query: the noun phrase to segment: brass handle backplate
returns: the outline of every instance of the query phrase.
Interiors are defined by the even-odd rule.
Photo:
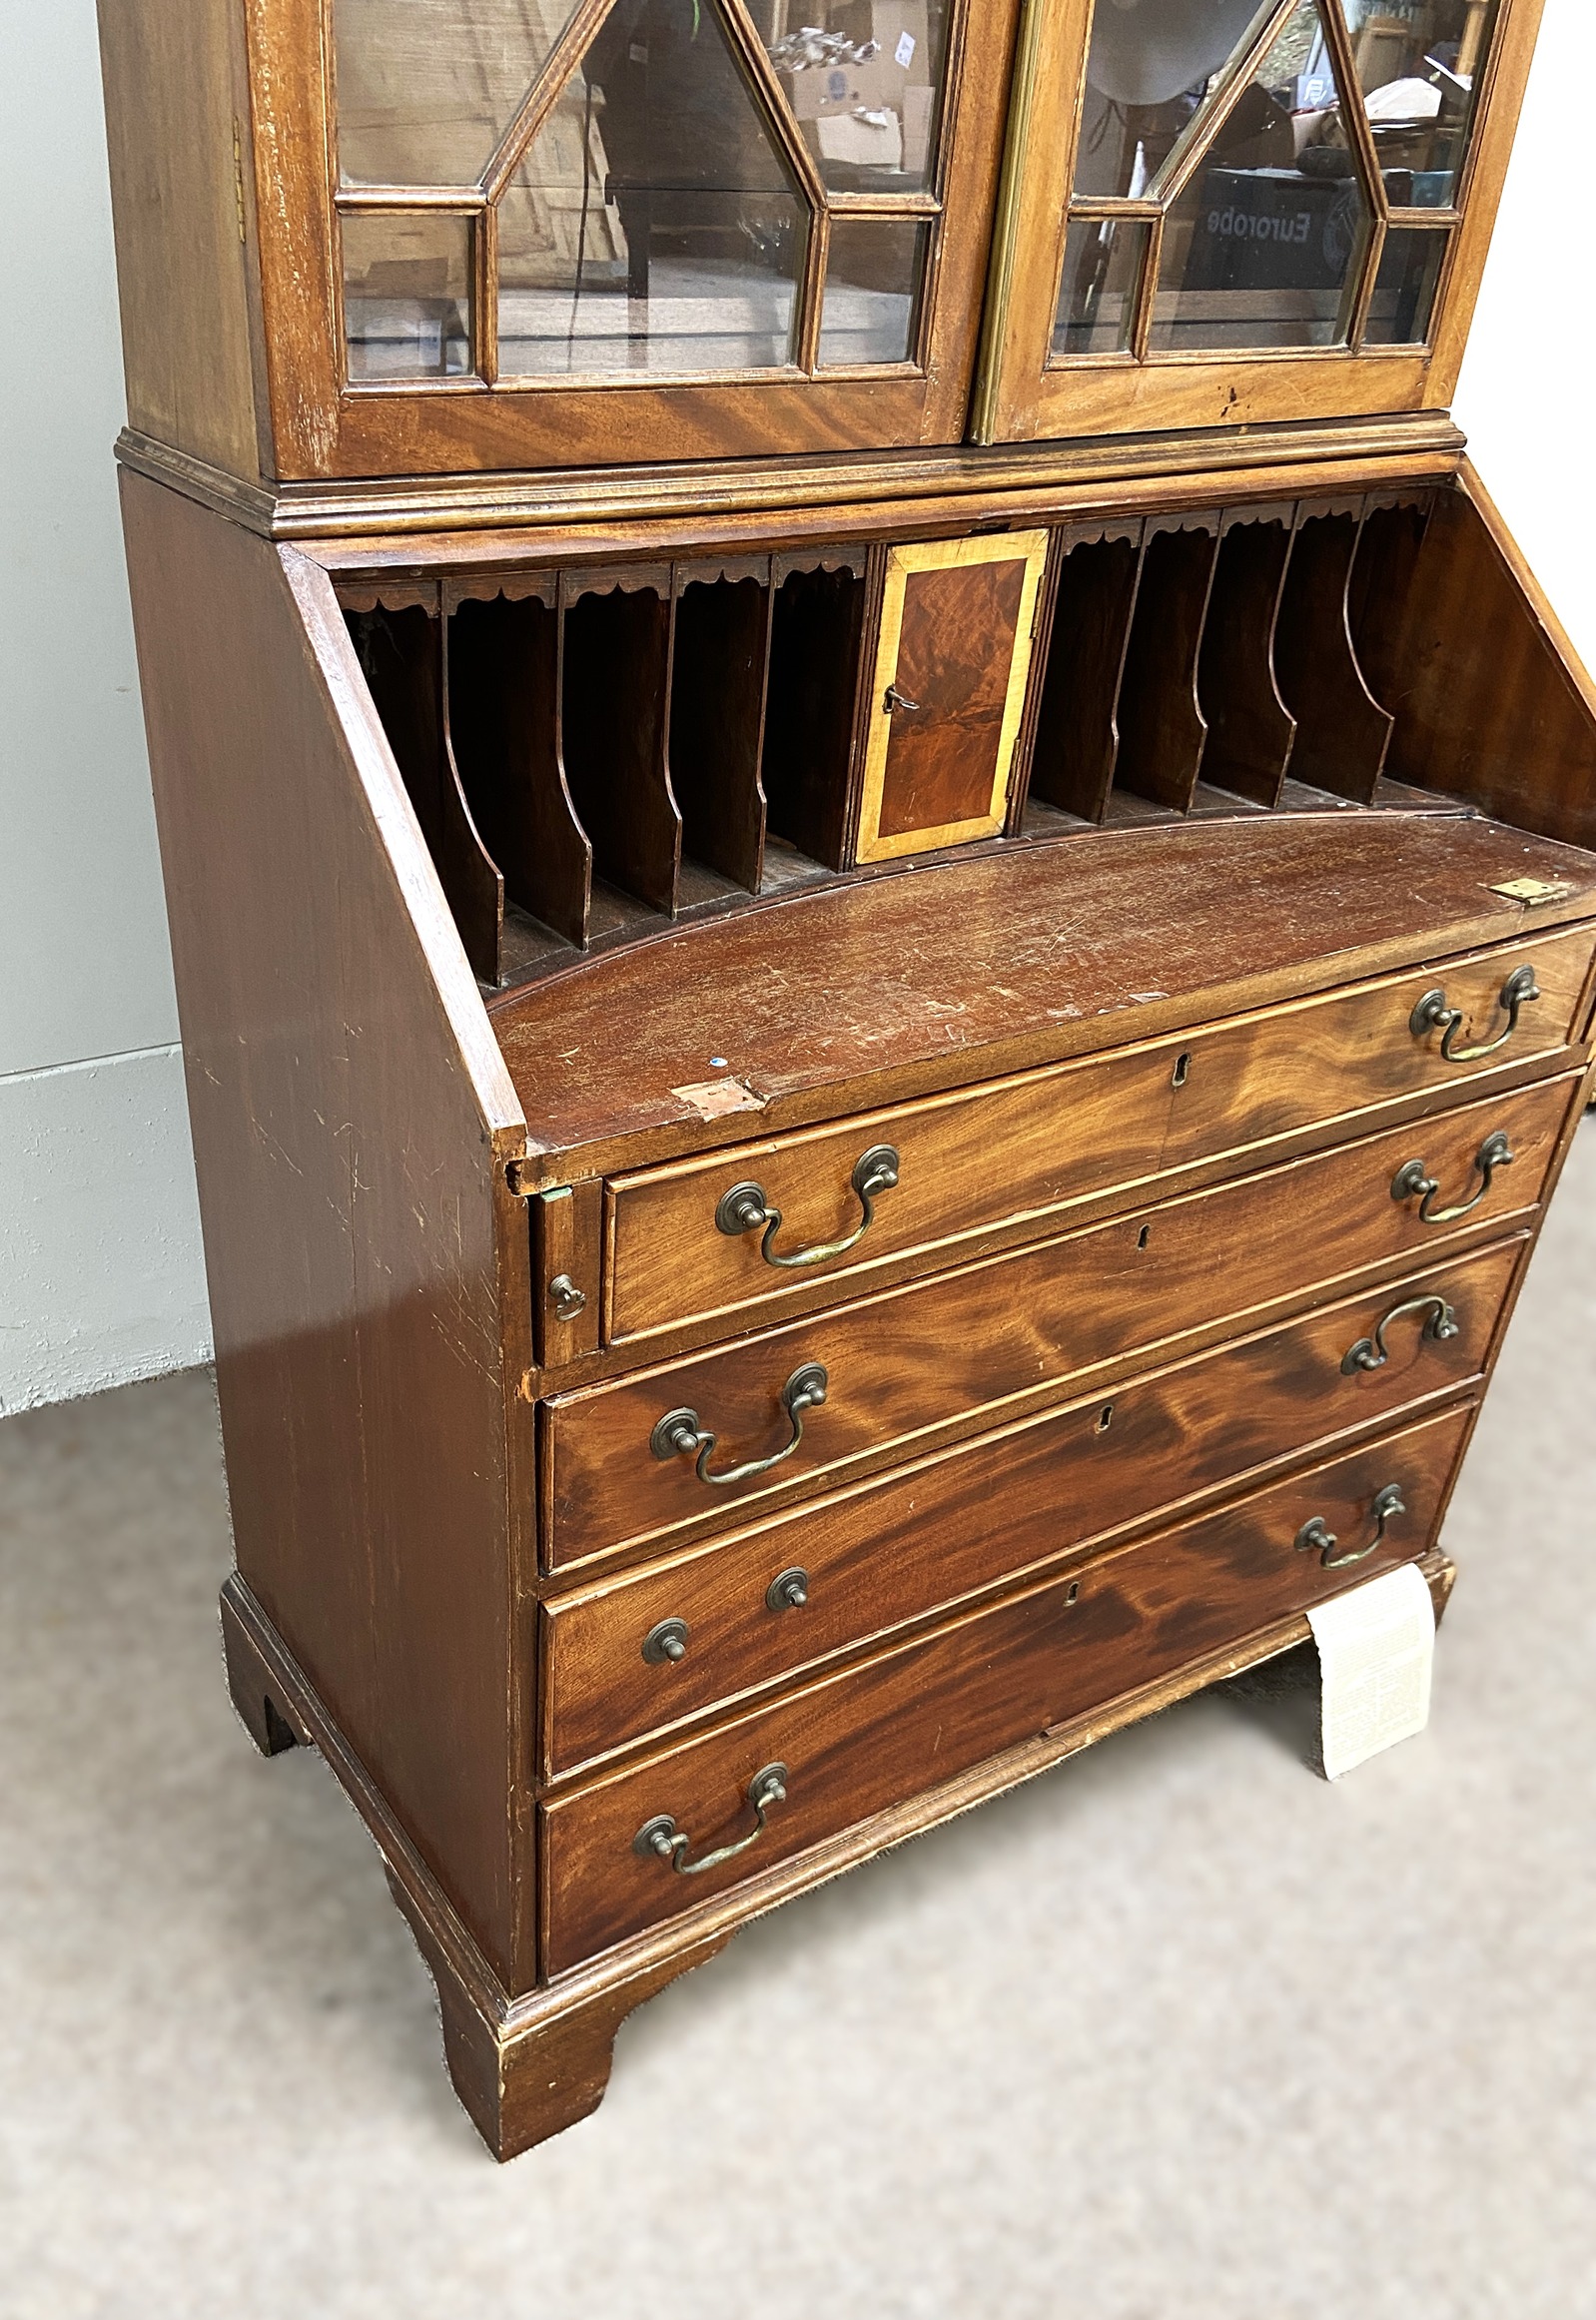
[[[1390,1186],[1391,1197],[1398,1202],[1419,1197],[1418,1219],[1427,1224],[1446,1224],[1468,1215],[1488,1195],[1495,1169],[1512,1163],[1515,1157],[1505,1133],[1498,1131],[1488,1136],[1477,1152],[1474,1164],[1481,1177],[1479,1188],[1466,1200],[1439,1210],[1432,1206],[1441,1186],[1429,1173],[1422,1159],[1405,1161],[1393,1177]]]
[[[861,1221],[842,1238],[788,1253],[777,1252],[772,1244],[783,1219],[781,1209],[769,1202],[763,1187],[755,1180],[741,1181],[722,1194],[715,1211],[716,1228],[730,1238],[763,1227],[760,1252],[765,1262],[775,1267],[790,1268],[818,1264],[847,1252],[864,1236],[874,1219],[876,1197],[899,1183],[900,1155],[894,1147],[883,1145],[870,1148],[855,1164],[849,1183],[861,1202]]]
[[[1340,1366],[1343,1375],[1374,1371],[1385,1365],[1390,1357],[1385,1333],[1397,1320],[1413,1314],[1424,1313],[1426,1317],[1420,1335],[1422,1340],[1435,1341],[1449,1340],[1460,1332],[1454,1309],[1438,1294],[1406,1300],[1388,1309],[1377,1322],[1372,1337],[1359,1338],[1344,1354]]]
[[[717,1867],[749,1849],[764,1832],[769,1807],[786,1801],[787,1766],[774,1762],[755,1774],[744,1795],[755,1814],[755,1826],[746,1836],[690,1862],[686,1858],[692,1839],[668,1814],[655,1815],[646,1822],[633,1840],[632,1849],[642,1859],[658,1858],[678,1874],[695,1876]]]
[[[1415,1038],[1425,1038],[1432,1029],[1442,1029],[1440,1054],[1447,1063],[1466,1064],[1488,1057],[1506,1045],[1516,1031],[1522,1008],[1541,999],[1533,967],[1526,964],[1511,972],[1499,993],[1498,1006],[1507,1014],[1506,1026],[1492,1042],[1460,1049],[1454,1044],[1465,1020],[1463,1010],[1449,1007],[1444,989],[1438,986],[1424,993],[1410,1015],[1410,1030]]]
[[[1407,1512],[1399,1484],[1391,1483],[1377,1491],[1370,1505],[1370,1516],[1375,1524],[1374,1534],[1364,1545],[1336,1555],[1337,1538],[1320,1516],[1311,1517],[1299,1530],[1294,1543],[1296,1550],[1319,1553],[1322,1568],[1333,1570],[1356,1565],[1371,1556],[1384,1541],[1387,1525]]]
[[[650,1451],[663,1462],[682,1455],[694,1456],[697,1479],[710,1486],[724,1486],[738,1483],[768,1471],[795,1453],[803,1438],[803,1413],[826,1402],[829,1376],[823,1364],[806,1362],[793,1372],[781,1389],[779,1399],[792,1427],[788,1439],[773,1453],[720,1472],[710,1472],[708,1462],[717,1444],[717,1434],[701,1428],[697,1412],[687,1406],[669,1411],[657,1421],[650,1435]]]

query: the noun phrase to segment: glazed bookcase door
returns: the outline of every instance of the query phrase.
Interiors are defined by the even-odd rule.
[[[1445,405],[1455,383],[1543,0],[1028,0],[1019,45],[975,431],[986,440],[1341,417]]]
[[[250,0],[256,200],[277,471],[283,476],[382,475],[875,447],[959,438],[968,408],[1018,0]]]

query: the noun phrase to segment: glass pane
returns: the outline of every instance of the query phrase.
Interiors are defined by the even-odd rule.
[[[1311,74],[1320,28],[1312,0],[1302,0],[1217,131],[1185,193],[1167,215],[1150,345],[1163,353],[1214,348],[1316,348],[1342,344],[1369,229],[1370,206],[1345,146],[1299,147],[1298,139],[1315,117],[1298,109],[1302,83]]]
[[[946,61],[947,0],[806,0],[800,26],[768,41],[768,50],[789,104],[828,188],[835,190],[923,190],[932,178]],[[779,12],[754,0],[756,21]],[[788,23],[798,10],[780,10]]]
[[[713,0],[618,0],[507,189],[499,213],[499,370],[505,376],[754,370],[791,364],[797,284],[802,275],[808,216],[787,164],[729,44]]]
[[[1052,343],[1053,357],[1125,352],[1130,344],[1137,295],[1149,232],[1147,225],[1118,221],[1076,221],[1068,229],[1060,296]]]
[[[838,218],[832,224],[822,310],[819,358],[822,365],[853,365],[906,362],[913,356],[916,318],[929,238],[928,225],[916,219]]]
[[[1428,338],[1437,289],[1450,235],[1444,230],[1406,230],[1390,229],[1382,254],[1364,337],[1366,344],[1418,345]]]
[[[1475,95],[1488,54],[1496,13],[1495,0],[1342,0],[1365,105],[1392,204],[1402,207],[1448,207],[1454,204],[1475,110]]]
[[[347,185],[464,185],[476,182],[548,55],[570,11],[570,0],[333,0],[340,178]]]
[[[1077,197],[1141,197],[1197,116],[1228,86],[1225,65],[1259,36],[1276,0],[1098,0],[1089,55],[1075,184]]]
[[[471,370],[471,224],[467,218],[435,213],[344,215],[342,221],[348,373],[351,381],[431,378],[462,374]]]

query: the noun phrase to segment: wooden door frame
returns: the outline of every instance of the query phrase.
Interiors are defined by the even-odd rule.
[[[1138,361],[1134,356],[1076,358],[1055,366],[1049,359],[1073,184],[1093,0],[1026,0],[1016,57],[1009,138],[995,231],[986,328],[971,431],[978,442],[1294,421],[1446,407],[1455,388],[1545,0],[1502,0],[1459,200],[1460,213],[1439,290],[1427,349],[1216,352]]]
[[[479,380],[351,387],[345,379],[327,28],[330,0],[244,0],[252,98],[252,155],[275,478],[285,480],[492,471],[893,447],[962,439],[975,364],[1019,0],[954,0],[938,187],[944,211],[928,263],[918,364],[886,365],[810,378],[798,373],[665,385],[569,385],[555,378],[486,386]]]

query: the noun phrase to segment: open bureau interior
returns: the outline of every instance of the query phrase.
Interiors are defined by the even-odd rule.
[[[877,685],[887,543],[880,539],[711,557],[339,578],[350,633],[476,976],[488,990],[510,992],[610,946],[821,883],[879,875],[905,860],[861,860],[857,834]],[[1031,649],[994,835],[961,842],[1003,849],[1194,817],[1474,807],[1540,834],[1586,843],[1594,834],[1590,723],[1530,599],[1517,583],[1475,495],[1455,480],[1341,493],[1048,520]],[[950,850],[933,806],[908,833],[918,862]],[[1030,515],[980,535],[990,547],[1037,524]]]

